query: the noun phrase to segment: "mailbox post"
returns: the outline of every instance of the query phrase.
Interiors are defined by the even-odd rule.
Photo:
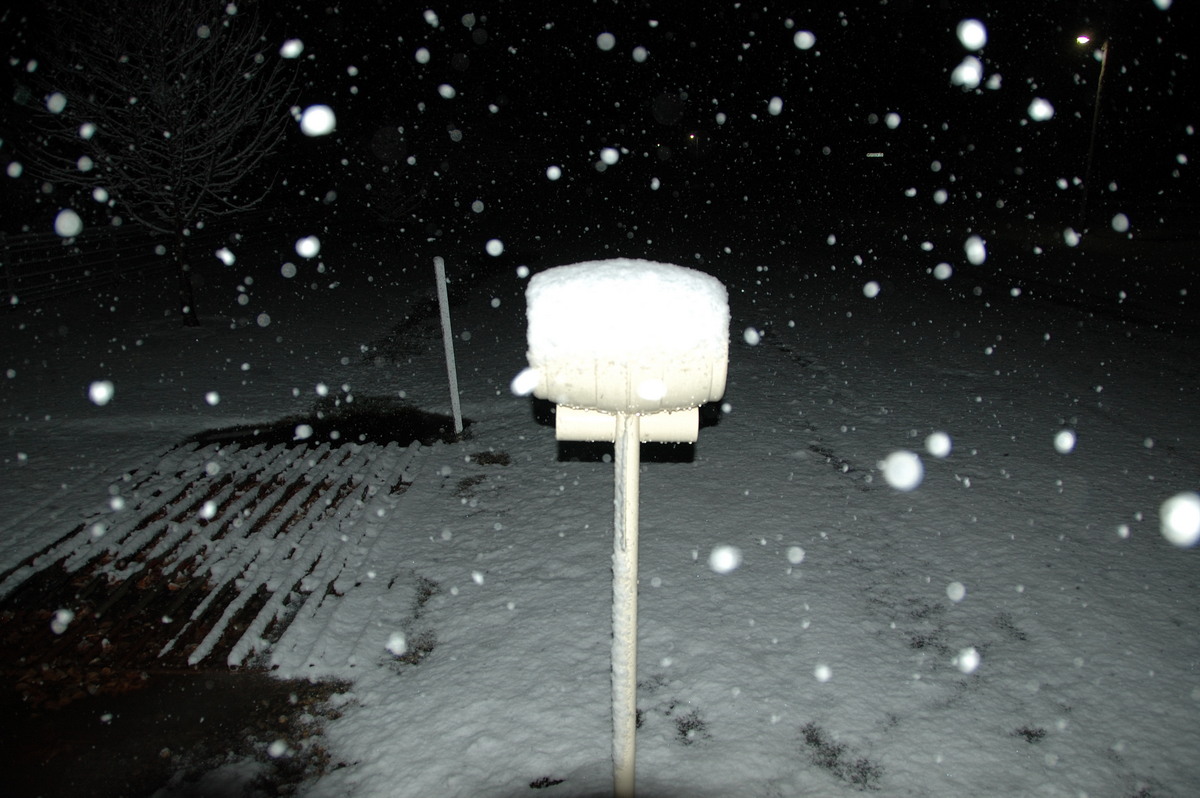
[[[698,437],[700,405],[722,397],[727,375],[729,312],[725,287],[712,276],[679,266],[636,260],[616,259],[557,267],[533,276],[527,290],[529,366],[514,382],[514,390],[556,402],[556,436],[558,440],[614,442],[615,481],[614,502],[612,685],[614,795],[623,798],[633,797],[635,776],[639,471],[641,442],[694,442]]]

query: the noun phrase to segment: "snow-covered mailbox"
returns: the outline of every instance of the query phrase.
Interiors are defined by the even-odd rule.
[[[556,403],[556,437],[563,441],[614,441],[616,486],[613,570],[613,754],[615,795],[633,795],[636,680],[638,487],[641,442],[692,442],[698,439],[699,406],[723,396],[727,373],[729,328],[728,296],[723,285],[712,276],[680,266],[637,260],[617,259],[562,266],[534,275],[527,289],[529,367],[514,380],[514,390]]]

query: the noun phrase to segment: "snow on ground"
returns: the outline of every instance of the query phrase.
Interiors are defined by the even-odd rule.
[[[694,449],[645,452],[642,469],[638,783],[640,795],[824,795],[870,788],[888,795],[1183,796],[1200,784],[1197,552],[1168,544],[1157,528],[1160,503],[1200,484],[1194,327],[1121,320],[1119,314],[1013,294],[965,265],[945,283],[896,261],[885,275],[830,270],[826,254],[783,253],[769,263],[725,256],[700,267],[726,282],[733,318],[726,412],[712,413]],[[514,271],[482,269],[454,313],[464,411],[473,422],[471,440],[429,449],[415,483],[376,521],[373,578],[404,578],[425,591],[347,593],[347,643],[376,654],[336,673],[319,673],[279,655],[279,676],[342,676],[355,681],[325,735],[335,768],[304,790],[311,796],[525,795],[537,783],[554,795],[602,795],[610,789],[609,638],[612,466],[588,447],[560,448],[530,399],[512,396],[508,383],[524,365],[524,281]],[[285,416],[311,406],[318,382],[333,392],[404,396],[425,409],[445,412],[449,405],[437,334],[427,335],[396,363],[372,357],[369,348],[422,293],[419,271],[400,281],[370,283],[326,252],[341,285],[277,294],[260,280],[245,311],[215,305],[202,331],[183,331],[147,312],[10,314],[5,319],[4,441],[0,568],[50,542],[22,537],[22,518],[71,520],[107,501],[106,485],[123,471],[200,428]],[[890,487],[878,464],[901,449],[920,454],[924,479],[908,492]],[[719,574],[707,562],[718,545],[740,549],[741,566]],[[99,378],[113,381],[114,399],[102,407],[88,401],[88,385]],[[929,455],[925,441],[935,431],[950,436],[949,455]],[[410,644],[429,650],[417,665],[397,657]],[[1074,448],[1054,445],[1063,430],[1074,432]]]

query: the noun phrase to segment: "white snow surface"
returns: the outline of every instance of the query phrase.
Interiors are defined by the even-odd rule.
[[[527,291],[529,356],[533,363],[569,359],[637,361],[642,358],[693,352],[706,359],[724,358],[728,344],[729,313],[727,291],[718,279],[690,268],[644,260],[618,258],[556,267],[532,276]]]
[[[1194,334],[995,290],[975,297],[959,275],[942,282],[917,271],[871,300],[861,296],[863,278],[797,255],[767,265],[725,256],[706,263],[731,288],[733,324],[766,332],[758,346],[734,345],[724,409],[691,449],[642,463],[638,787],[643,796],[849,795],[866,785],[887,796],[1111,796],[1191,794],[1200,782],[1200,578],[1195,549],[1175,547],[1158,530],[1162,502],[1200,485]],[[338,676],[352,682],[323,741],[337,767],[301,789],[307,796],[516,796],[538,779],[562,780],[547,795],[599,795],[610,790],[609,660],[612,463],[561,458],[552,433],[508,387],[524,355],[523,280],[494,273],[477,279],[454,312],[464,413],[474,421],[471,440],[426,449],[412,487],[364,517],[362,528],[327,530],[363,542],[360,587],[348,586],[335,619],[296,620],[290,634],[328,637],[356,656],[328,660],[319,674],[299,660],[278,669],[279,676]],[[434,412],[450,407],[437,334],[398,362],[371,356],[368,346],[396,321],[433,268],[412,268],[401,282],[367,281],[349,253],[327,244],[321,253],[334,279],[256,281],[246,307],[213,285],[200,296],[205,326],[188,331],[163,318],[159,296],[134,299],[135,287],[3,315],[0,568],[9,569],[98,511],[121,512],[111,490],[124,472],[202,428],[276,419],[309,407],[318,394],[397,395]],[[924,459],[924,479],[908,493],[890,488],[875,465],[897,450],[915,451],[936,430],[954,440],[944,457]],[[389,649],[422,636],[436,643],[420,664],[401,664]],[[740,566],[722,574],[707,564],[716,546],[740,550]],[[113,400],[98,407],[87,396],[97,379],[114,383]],[[1066,426],[1078,437],[1070,454],[1056,452],[1053,437]],[[507,453],[510,465],[479,465],[473,453]],[[448,261],[451,280],[472,280],[463,262]],[[437,591],[415,610],[417,587],[434,583]]]

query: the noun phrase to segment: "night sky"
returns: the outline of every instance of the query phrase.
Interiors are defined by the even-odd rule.
[[[417,6],[385,2],[263,4],[270,40],[303,39],[295,104],[328,103],[339,116],[335,134],[308,139],[295,128],[271,166],[285,180],[268,202],[314,211],[332,227],[383,214],[392,231],[419,242],[431,238],[473,250],[489,237],[542,242],[596,225],[623,230],[652,228],[699,240],[718,228],[726,238],[823,237],[830,229],[872,220],[899,228],[931,217],[983,227],[987,216],[1018,214],[1057,221],[1071,216],[1085,167],[1099,65],[1095,47],[1077,46],[1073,37],[1085,28],[1111,40],[1094,161],[1093,197],[1097,217],[1123,209],[1171,225],[1174,207],[1200,196],[1189,157],[1195,142],[1196,106],[1193,31],[1200,29],[1193,4],[1178,1],[1165,11],[1154,2],[932,3],[896,1],[835,4],[716,3],[690,6],[637,2],[545,4],[498,2]],[[974,90],[951,84],[951,73],[969,53],[955,34],[957,23],[973,16],[987,26],[983,83]],[[35,19],[10,30],[10,80],[46,45]],[[5,126],[5,161],[18,156],[23,145],[20,118],[9,111]],[[13,204],[37,197],[32,177],[4,187]],[[1054,106],[1053,119],[1032,122],[1026,109],[1039,96]],[[603,147],[619,148],[620,162],[597,170]],[[796,46],[799,31],[815,34],[811,49]],[[615,36],[614,47],[602,50],[597,36]],[[564,170],[557,182],[545,176],[551,164]],[[931,199],[938,187],[950,192],[945,204]],[[772,97],[783,101],[778,114],[771,114]]]

